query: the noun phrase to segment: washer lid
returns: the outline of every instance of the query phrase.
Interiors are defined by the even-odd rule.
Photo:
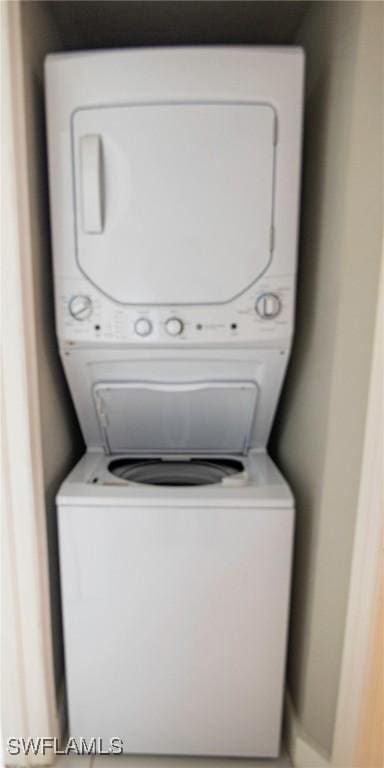
[[[74,173],[76,256],[79,267],[90,281],[113,300],[128,304],[214,304],[228,302],[248,288],[268,266],[271,256],[274,195],[276,113],[270,104],[249,102],[224,102],[184,103],[134,104],[78,109],[72,117],[72,144]]]
[[[249,440],[255,414],[258,390],[255,382],[199,382],[176,384],[143,382],[127,383],[97,383],[93,391],[103,447],[109,453],[161,454],[220,453],[246,453],[249,447]]]

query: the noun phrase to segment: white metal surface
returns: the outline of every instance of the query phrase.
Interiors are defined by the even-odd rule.
[[[268,271],[243,294],[227,304],[207,305],[142,305],[132,306],[119,304],[105,296],[83,277],[60,279],[60,291],[57,295],[56,314],[57,328],[62,355],[67,349],[90,347],[101,349],[108,345],[139,347],[144,344],[148,347],[158,346],[173,348],[178,351],[184,347],[237,347],[241,344],[248,346],[278,344],[289,348],[292,338],[294,314],[295,274],[274,276]],[[273,306],[278,301],[278,312],[263,316],[261,308],[267,298]],[[169,333],[169,323],[173,318],[178,320],[179,333]],[[143,334],[138,330],[144,319],[148,331]],[[80,312],[73,316],[72,307],[74,300]]]
[[[92,449],[102,447],[108,451],[107,435],[100,422],[92,392],[99,383],[143,382],[177,386],[184,385],[225,382],[235,387],[239,381],[248,382],[257,388],[257,408],[249,412],[251,423],[242,422],[245,432],[239,449],[242,453],[247,447],[264,450],[268,439],[288,358],[288,350],[280,347],[245,349],[199,349],[183,348],[176,353],[168,350],[152,348],[149,355],[147,349],[127,349],[122,345],[115,349],[112,344],[110,348],[68,348],[63,356],[64,367],[87,446]],[[168,413],[170,423],[167,428],[177,434],[184,419],[176,408]],[[191,406],[197,413],[198,405],[207,414],[210,401],[210,389],[206,389],[207,400],[202,402],[200,391],[196,389],[196,405],[191,395]],[[137,453],[144,448],[137,440],[139,436],[137,432],[128,436],[126,448]],[[233,438],[228,434],[228,444],[223,442],[215,447],[214,452],[234,450]],[[127,427],[137,415],[128,407],[124,413],[120,412],[121,418],[119,429],[123,428],[122,420],[126,417]],[[159,450],[159,436],[154,434],[146,450]],[[228,418],[232,422],[235,437],[236,428],[227,410],[222,415],[223,420]],[[185,451],[198,448],[190,442],[181,447]],[[207,450],[208,435],[205,433],[205,444],[202,437],[201,450]],[[235,398],[232,406],[238,410]]]
[[[274,127],[276,114],[270,105],[223,103],[185,104],[147,104],[78,109],[72,118],[72,152],[75,174],[76,206],[76,256],[79,268],[95,287],[112,299],[125,304],[214,304],[227,302],[247,289],[267,267],[270,257],[270,243],[274,201],[273,178],[275,159]],[[85,187],[84,142],[102,143],[103,174],[97,173],[97,155],[93,160],[94,170]],[[95,209],[96,224],[91,228],[81,223],[82,210]],[[100,199],[104,204],[104,228],[101,228]]]
[[[299,49],[192,48],[97,52],[48,56],[46,68],[49,159],[57,331],[64,368],[89,451],[62,486],[58,496],[60,548],[70,728],[72,736],[121,736],[129,752],[253,756],[277,756],[279,748],[294,510],[291,492],[265,451],[287,363],[293,331],[304,57]],[[146,456],[174,462],[175,486],[128,482],[110,470],[112,459]],[[241,470],[210,485],[178,486],[182,478],[198,477],[179,463],[198,459],[240,461]]]
[[[247,477],[246,482],[236,483],[221,483],[214,485],[179,488],[161,487],[146,485],[126,484],[108,471],[108,466],[111,461],[119,458],[119,454],[113,457],[105,455],[99,451],[88,451],[74,468],[62,485],[57,496],[58,506],[106,506],[110,504],[114,506],[162,506],[179,505],[205,507],[217,506],[221,507],[230,506],[235,508],[249,506],[266,509],[271,508],[294,507],[293,497],[288,485],[275,465],[266,453],[250,454],[246,456],[234,456],[230,457],[242,461]],[[209,453],[210,458],[215,457]]]
[[[46,63],[46,76],[52,230],[54,250],[57,330],[61,345],[103,344],[108,343],[193,345],[263,342],[265,336],[289,344],[292,335],[299,193],[303,77],[303,52],[296,48],[228,48],[224,47],[91,52],[48,56]],[[80,155],[83,140],[97,137],[102,149],[102,171],[98,174],[96,157],[86,175],[88,215],[96,217],[96,227],[104,217],[102,232],[87,233],[82,210],[83,191]],[[282,308],[277,317],[261,318],[254,309],[261,292],[277,294]],[[72,296],[85,295],[92,301],[92,314],[78,323],[68,311]],[[183,320],[183,333],[173,336],[166,333],[166,322],[172,315]],[[144,315],[151,319],[152,332],[145,336],[135,333],[135,323]]]
[[[99,382],[92,390],[100,428],[107,453],[156,452],[160,454],[182,452],[245,453],[249,446],[249,436],[252,428],[257,402],[257,383],[247,381],[217,382],[207,381],[172,383],[140,380],[133,382]]]
[[[185,489],[153,488],[149,497],[148,486],[123,487],[93,484],[90,471],[109,459],[94,454],[87,457],[64,485],[58,498],[68,698],[71,736],[90,738],[95,733],[105,738],[120,735],[126,752],[252,756],[276,757],[279,751],[294,513],[289,489],[267,456],[254,457],[248,489],[214,487]],[[264,485],[258,494],[257,465],[260,478],[275,478],[269,494]],[[285,505],[269,505],[267,499],[280,491],[285,497]],[[89,481],[82,501],[77,497],[80,477]]]

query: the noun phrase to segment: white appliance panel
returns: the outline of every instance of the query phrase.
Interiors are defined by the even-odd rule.
[[[187,345],[207,346],[211,345],[236,347],[240,343],[265,345],[278,343],[289,345],[292,336],[295,283],[294,277],[286,275],[278,278],[263,277],[243,294],[228,304],[206,305],[174,305],[170,306],[126,305],[118,304],[102,294],[84,278],[80,280],[63,280],[60,285],[58,321],[58,334],[64,347],[95,345],[99,347],[122,343],[135,346],[172,346],[177,349]],[[269,298],[275,303],[274,311],[268,314],[264,313],[264,301]],[[173,334],[169,332],[169,323],[176,318],[179,323],[179,332]],[[143,334],[139,328],[144,321],[147,327]]]
[[[183,486],[156,486],[144,484],[128,484],[122,481],[109,470],[110,464],[127,458],[127,453],[111,456],[98,451],[87,451],[62,484],[57,497],[58,507],[106,506],[141,507],[156,506],[165,507],[169,506],[210,507],[247,507],[267,509],[280,508],[293,508],[294,500],[289,487],[276,466],[265,452],[250,452],[245,456],[231,454],[224,456],[215,453],[198,455],[198,459],[218,460],[227,459],[233,460],[243,465],[244,471],[239,475],[214,484],[189,487]],[[196,458],[185,454],[182,458]],[[153,454],[152,458],[159,458],[158,454]],[[134,458],[138,459],[143,458],[135,454]],[[152,457],[145,454],[146,459]]]
[[[275,757],[279,750],[292,543],[293,509],[236,508],[236,501],[232,507],[192,507],[179,504],[152,507],[76,506],[59,508],[60,544],[70,731],[73,737],[121,736],[126,752],[137,753]]]
[[[269,104],[164,104],[158,103],[76,110],[73,119],[73,143],[76,198],[76,248],[79,267],[94,285],[115,301],[133,304],[213,304],[227,302],[246,290],[267,267],[270,259],[273,213],[274,144],[276,113]]]
[[[153,381],[119,382],[99,382],[93,389],[93,393],[101,433],[104,439],[104,448],[107,453],[139,452],[160,453],[246,453],[254,421],[257,399],[257,386],[255,382],[211,382],[157,383]]]
[[[264,451],[267,442],[288,358],[287,350],[278,346],[269,348],[208,350],[194,349],[180,350],[177,355],[171,350],[152,348],[150,353],[145,349],[132,350],[112,347],[108,349],[88,348],[67,348],[61,357],[87,447],[108,449],[105,429],[102,424],[92,393],[99,384],[112,386],[117,383],[152,382],[176,389],[193,384],[199,387],[202,382],[225,382],[232,387],[236,395],[236,386],[241,382],[249,382],[257,394],[257,403],[247,411],[236,397],[232,397],[233,413],[228,415],[229,401],[224,390],[221,394],[222,426],[216,411],[215,422],[211,421],[211,425],[221,445],[211,446],[215,452],[231,452],[235,448],[243,452],[245,446]],[[120,441],[126,429],[125,450],[136,452],[144,449],[142,442],[134,444],[139,437],[127,431],[134,426],[129,410],[120,407],[112,415],[114,451],[120,443],[114,443],[118,431]],[[190,389],[188,407],[197,413],[203,409],[208,414],[211,407],[212,389]],[[174,418],[174,428],[178,433],[185,418],[175,409]],[[201,434],[200,452],[208,451],[209,432],[204,428],[204,440]],[[163,438],[160,434],[153,434],[147,452],[155,450],[154,441]],[[225,419],[230,420],[234,433],[225,430]],[[158,413],[155,421],[158,427],[160,417]],[[194,450],[199,444],[195,440]],[[193,432],[188,435],[191,441]]]
[[[194,345],[260,343],[279,338],[289,345],[293,329],[299,189],[304,59],[302,50],[294,47],[257,48],[243,46],[100,51],[50,55],[46,62],[46,79],[52,236],[53,240],[57,330],[61,343],[72,345],[95,343],[103,345],[119,341],[137,346],[151,344]],[[156,258],[144,282],[139,274],[135,244],[143,248],[145,259],[156,249]],[[167,334],[167,321],[174,315],[183,322],[180,335]],[[168,196],[157,203],[165,170],[172,183]],[[150,324],[150,332],[142,335],[135,330],[143,315]],[[148,213],[143,202],[150,203],[152,228],[139,229]],[[160,128],[158,138],[147,116],[159,114]],[[129,140],[136,148],[133,156],[125,136],[125,123]],[[235,125],[246,141],[236,142]],[[205,264],[203,243],[211,245]],[[204,147],[199,147],[202,136],[208,148],[203,162]],[[130,282],[124,278],[129,267],[133,267]],[[150,139],[148,149],[144,147],[145,132]],[[116,277],[110,266],[118,267],[119,281]],[[264,302],[262,292],[274,294]],[[143,124],[143,133],[138,136],[136,128]],[[264,317],[263,307],[274,308]],[[157,297],[148,294],[156,288]]]

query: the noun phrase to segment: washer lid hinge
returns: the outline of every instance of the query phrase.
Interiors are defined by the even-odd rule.
[[[96,392],[96,406],[99,418],[100,425],[105,429],[108,427],[108,420],[107,413],[105,408],[105,404],[101,396]]]

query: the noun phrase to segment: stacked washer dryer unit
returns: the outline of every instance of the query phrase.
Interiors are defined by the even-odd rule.
[[[275,756],[279,749],[295,504],[288,486],[265,451],[289,355],[293,331],[304,57],[297,48],[192,48],[93,52],[48,56],[46,67],[50,181],[57,331],[64,368],[88,450],[63,484],[57,496],[70,732],[74,737],[122,737],[126,752],[198,755]]]

